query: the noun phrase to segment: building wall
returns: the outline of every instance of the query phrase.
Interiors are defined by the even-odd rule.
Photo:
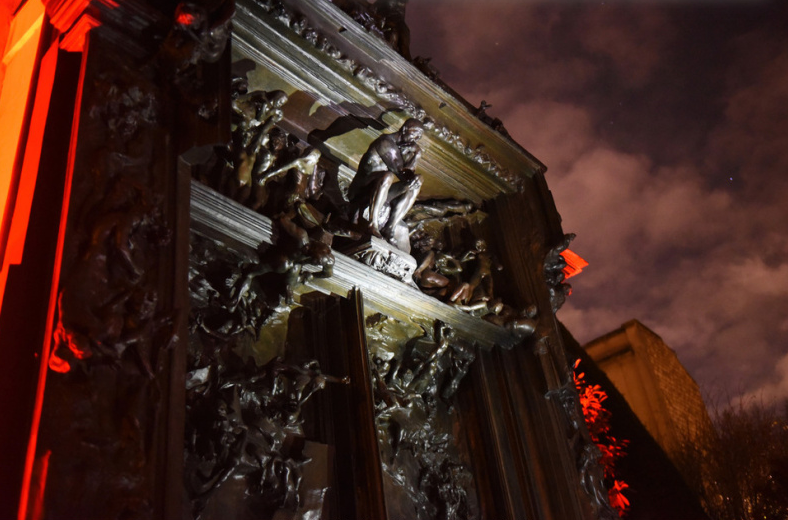
[[[676,464],[678,452],[684,439],[695,440],[712,425],[698,386],[679,361],[674,351],[667,346],[659,336],[635,319],[626,323],[620,328],[587,344],[584,348],[622,394],[645,427]]]

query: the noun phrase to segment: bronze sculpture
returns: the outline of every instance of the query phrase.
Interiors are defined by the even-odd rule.
[[[417,143],[424,133],[423,125],[416,119],[408,119],[397,132],[390,134],[383,134],[372,142],[360,161],[358,170],[348,189],[351,216],[356,223],[362,218],[365,208],[367,211],[368,231],[373,235],[383,237],[402,250],[409,251],[408,231],[402,220],[415,202],[423,182],[422,176],[415,174],[415,166],[421,155],[421,149]]]
[[[253,193],[252,205],[260,205],[260,195],[253,186],[260,183],[261,176],[272,167],[277,157],[275,151],[270,150],[271,130],[283,117],[282,108],[289,98],[283,91],[275,91],[268,93],[260,91],[244,92],[246,86],[242,82],[235,87],[240,90],[232,102],[234,130],[233,135],[233,160],[235,168],[234,178],[227,188],[231,197],[244,204]]]
[[[568,265],[561,253],[566,250],[571,242],[575,237],[574,233],[564,234],[562,241],[551,249],[546,255],[543,263],[545,280],[550,294],[551,306],[554,313],[558,311],[565,301],[567,296],[571,293],[571,285],[564,282],[565,276],[563,269]]]
[[[472,261],[476,263],[475,270],[469,279],[454,290],[450,298],[451,301],[460,304],[470,304],[489,301],[493,296],[493,288],[492,269],[500,270],[500,266],[495,262],[492,256],[487,250],[487,243],[482,239],[477,239],[474,244],[474,248],[466,252],[459,261],[462,263],[468,263]]]
[[[391,483],[409,498],[393,508],[391,518],[403,518],[407,510],[407,518],[468,520],[477,517],[473,509],[474,497],[467,492],[473,487],[473,477],[468,467],[456,450],[455,435],[446,419],[455,413],[453,406],[455,394],[476,356],[474,346],[459,339],[451,328],[437,319],[431,329],[423,328],[424,335],[400,344],[395,353],[387,354],[385,350],[373,345],[372,374],[375,399],[375,415],[383,469],[392,478]]]

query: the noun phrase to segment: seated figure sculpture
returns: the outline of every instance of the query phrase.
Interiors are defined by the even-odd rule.
[[[360,160],[358,170],[349,187],[348,194],[350,205],[350,215],[354,223],[358,223],[367,208],[368,231],[373,235],[384,238],[401,250],[409,253],[410,247],[407,226],[402,223],[402,219],[414,204],[422,185],[423,179],[413,171],[421,155],[421,149],[417,142],[423,135],[423,126],[417,119],[408,119],[397,132],[382,135],[373,141]]]

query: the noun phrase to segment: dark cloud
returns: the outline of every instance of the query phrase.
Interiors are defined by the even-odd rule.
[[[591,264],[574,282],[575,292],[558,315],[581,341],[588,341],[635,317],[664,337],[707,394],[726,392],[788,397],[788,143],[788,7],[779,3],[743,2],[720,5],[671,3],[553,3],[494,1],[473,3],[411,0],[408,9],[414,53],[429,56],[445,81],[474,104],[488,100],[516,140],[548,166],[548,179],[567,231],[579,234],[572,247]]]

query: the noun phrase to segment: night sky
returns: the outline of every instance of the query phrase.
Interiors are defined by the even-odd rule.
[[[661,336],[699,384],[708,404],[724,404],[730,397],[755,396],[768,400],[788,397],[788,67],[788,2],[741,1],[692,3],[643,1],[613,2],[498,0],[410,0],[407,9],[412,55],[430,57],[442,80],[477,107],[483,99],[493,105],[487,113],[502,120],[513,138],[548,166],[547,177],[566,231],[578,234],[571,248],[591,264],[571,282],[575,290],[557,315],[582,344],[636,318]]]

